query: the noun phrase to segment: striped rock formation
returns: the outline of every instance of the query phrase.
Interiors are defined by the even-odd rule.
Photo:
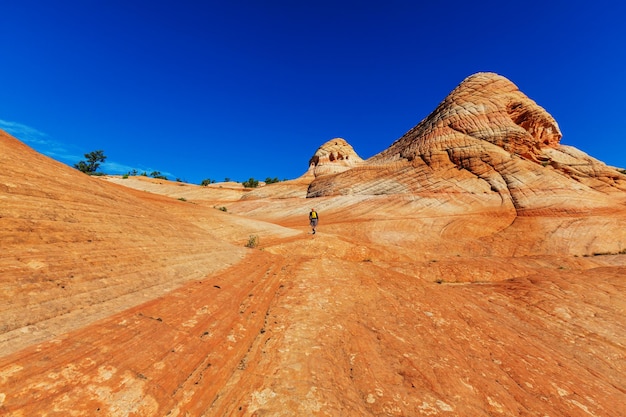
[[[626,285],[626,196],[623,173],[561,143],[557,122],[505,79],[493,74],[478,74],[465,80],[430,116],[380,154],[363,162],[345,141],[335,138],[318,149],[306,176],[252,189],[229,183],[201,186],[140,177],[90,177],[41,155],[0,131],[0,416],[350,416],[496,416],[623,417],[626,367]],[[307,214],[313,204],[321,215],[317,233],[311,236]],[[246,247],[254,236],[257,248]]]
[[[309,169],[306,174],[311,174],[317,177],[343,172],[361,164],[363,161],[354,150],[350,144],[341,138],[334,138],[319,147],[312,157],[309,162]]]
[[[308,197],[354,194],[366,195],[452,193],[460,195],[486,194],[485,198],[494,197],[495,206],[514,210],[519,214],[540,210],[572,211],[606,207],[615,204],[611,196],[616,193],[621,196],[626,189],[626,176],[622,171],[612,168],[574,148],[560,144],[561,134],[556,121],[542,108],[526,96],[509,80],[494,73],[478,73],[467,78],[425,119],[386,149],[353,169],[316,179],[309,188]]]

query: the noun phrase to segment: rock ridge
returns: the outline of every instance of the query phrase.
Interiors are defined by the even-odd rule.
[[[557,147],[562,136],[557,123],[551,115],[520,91],[517,86],[504,77],[493,73],[478,73],[464,79],[438,106],[430,115],[393,144],[388,149],[373,157],[373,161],[398,158],[411,160],[437,150],[446,150],[468,145],[468,140],[473,138],[491,143],[509,152],[537,162],[541,159],[541,150],[545,147]]]
[[[309,187],[307,196],[405,194],[426,193],[496,194],[501,198],[494,200],[498,206],[512,209],[523,215],[551,206],[553,210],[573,211],[614,205],[606,195],[623,197],[626,190],[626,176],[623,171],[610,167],[579,150],[560,144],[562,134],[556,121],[549,113],[520,91],[514,83],[499,74],[485,72],[468,76],[444,99],[430,115],[383,151],[355,166],[316,177]],[[596,195],[591,199],[581,196],[584,194]],[[587,201],[581,206],[581,198]]]

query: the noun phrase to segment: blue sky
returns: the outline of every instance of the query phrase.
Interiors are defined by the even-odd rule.
[[[493,71],[506,77],[555,117],[564,135],[561,144],[572,145],[612,166],[626,167],[626,118],[626,39],[625,10],[620,1],[428,1],[242,1],[25,0],[1,2],[0,8],[0,126],[38,151],[71,165],[93,150],[102,149],[108,158],[101,170],[111,173],[154,171],[195,184],[205,179],[295,178],[307,171],[309,159],[320,145],[335,137],[344,137],[364,159],[383,150],[429,114],[462,79],[478,71]]]

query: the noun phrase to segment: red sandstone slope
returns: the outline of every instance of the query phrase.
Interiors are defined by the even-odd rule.
[[[7,353],[31,343],[54,336],[58,325],[69,330],[163,294],[188,280],[200,278],[212,271],[218,271],[239,261],[244,252],[241,244],[232,246],[233,234],[215,226],[216,221],[225,226],[230,217],[215,209],[200,210],[185,202],[149,194],[132,192],[128,189],[106,183],[95,177],[90,177],[35,152],[12,137],[0,131],[0,240],[2,248],[0,255],[0,304],[1,308],[0,349]],[[233,240],[240,242],[248,236],[243,232]],[[179,217],[177,211],[185,212]]]
[[[136,179],[90,178],[35,153],[10,138],[2,137],[0,157],[1,238],[0,281],[3,299],[0,323],[44,317],[49,340],[35,345],[28,332],[41,324],[4,334],[23,341],[0,354],[0,414],[11,416],[451,416],[624,416],[626,335],[623,315],[626,310],[626,259],[623,236],[623,192],[614,183],[601,187],[578,165],[576,175],[521,157],[515,175],[496,164],[493,171],[519,181],[495,192],[471,170],[455,167],[450,158],[429,166],[389,155],[348,168],[319,170],[318,174],[249,191]],[[580,176],[579,206],[569,209],[562,195],[573,195],[570,181],[554,188],[550,205],[544,175]],[[317,235],[308,235],[307,214],[313,204],[321,213]],[[88,300],[103,306],[118,300],[117,306],[88,317]],[[260,236],[260,247],[242,250],[249,233]],[[512,189],[523,190],[528,202],[517,204]],[[324,197],[304,198],[312,180],[310,191],[323,190]],[[170,285],[171,292],[151,291],[152,285]]]

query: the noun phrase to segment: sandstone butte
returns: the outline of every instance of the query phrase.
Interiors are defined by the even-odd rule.
[[[345,140],[336,138],[319,147],[302,177],[249,190],[231,182],[204,187],[141,177],[90,177],[40,154],[5,133],[0,133],[0,416],[626,416],[626,177],[623,170],[611,167],[563,143],[557,122],[506,78],[487,72],[468,77],[424,120],[376,156],[363,160]],[[321,213],[318,234],[311,236],[306,217],[313,206]],[[250,236],[258,236],[258,247],[246,248]]]

